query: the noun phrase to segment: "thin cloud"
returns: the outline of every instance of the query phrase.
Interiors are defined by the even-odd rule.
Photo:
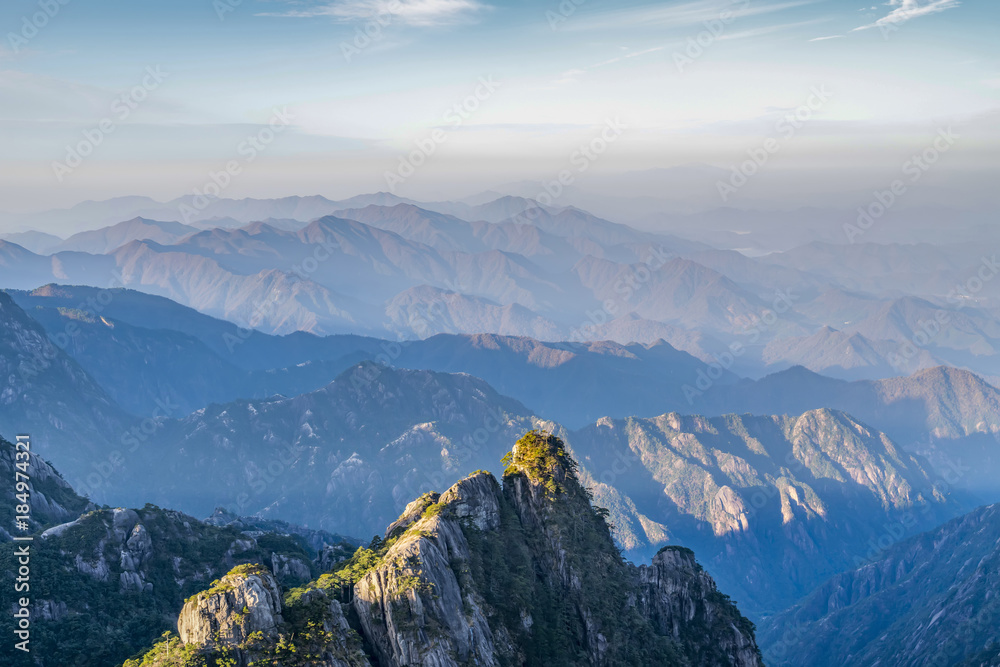
[[[559,78],[552,82],[556,85],[563,85],[577,82],[584,73],[585,75],[585,70],[581,69],[572,69],[561,74]]]
[[[706,21],[719,19],[724,14],[733,19],[762,15],[814,4],[822,0],[797,0],[768,4],[754,4],[750,2],[734,2],[728,5],[722,5],[716,0],[693,0],[693,1],[662,8],[637,7],[594,13],[566,23],[565,30],[605,30],[610,27],[631,28],[652,26],[659,28],[676,28],[702,24]]]
[[[577,82],[587,71],[624,61],[633,58],[664,50],[667,46],[659,46],[628,53],[613,58],[580,68],[571,69],[561,74],[560,77],[553,81],[553,85],[562,85]]]
[[[299,18],[329,17],[342,22],[352,22],[372,20],[381,17],[388,17],[392,20],[409,25],[421,27],[443,25],[465,22],[488,7],[477,0],[341,0],[337,2],[324,3],[307,9],[290,10],[283,12],[263,13],[258,15]]]
[[[863,30],[890,25],[896,25],[919,17],[939,13],[960,6],[960,0],[931,0],[923,4],[918,0],[889,0],[888,6],[895,8],[887,15],[879,19],[873,23],[855,28],[854,31]]]
[[[811,20],[782,24],[771,25],[745,30],[739,32],[722,34],[719,38],[719,41],[749,38],[766,35],[786,30],[822,23],[830,19],[824,18]]]
[[[630,53],[597,63],[589,67],[589,69],[600,67],[619,62],[651,53],[664,50],[666,46],[658,46],[639,51]]]
[[[845,35],[831,35],[829,36],[825,36],[814,38],[807,41],[811,42],[816,42],[834,39],[841,38]]]

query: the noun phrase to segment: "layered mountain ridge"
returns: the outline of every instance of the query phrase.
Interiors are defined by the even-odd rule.
[[[998,620],[1000,612],[997,593],[1000,552],[1000,505],[985,506],[922,534],[881,549],[869,563],[831,578],[793,607],[764,622],[761,633],[769,647],[766,661],[772,665],[860,666],[876,664],[894,667],[913,664],[996,665]]]
[[[127,201],[83,206],[105,211],[109,225],[54,244],[50,236],[15,235],[0,243],[0,275],[8,288],[32,289],[51,281],[104,287],[116,283],[171,298],[209,314],[269,332],[359,333],[422,338],[437,333],[494,333],[553,341],[570,339],[652,343],[661,338],[710,364],[737,349],[732,371],[755,377],[797,364],[844,380],[873,380],[944,364],[966,368],[992,379],[999,376],[1000,322],[996,314],[997,283],[986,279],[971,295],[966,285],[998,264],[973,243],[933,248],[925,244],[815,243],[756,258],[673,236],[636,230],[575,208],[552,208],[524,198],[506,197],[474,206],[458,202],[415,202],[382,193],[337,203],[318,197],[271,200],[213,200],[209,209],[228,212],[186,225],[176,221],[177,207]]]

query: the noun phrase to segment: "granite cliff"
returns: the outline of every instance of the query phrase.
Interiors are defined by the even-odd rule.
[[[430,667],[534,665],[679,665],[755,667],[762,664],[754,637],[754,627],[718,589],[687,549],[667,546],[647,565],[636,567],[623,560],[611,537],[604,510],[592,506],[590,493],[577,481],[577,466],[558,437],[533,430],[520,439],[507,458],[501,484],[490,473],[476,472],[441,494],[429,493],[411,503],[384,535],[305,586],[288,590],[280,601],[272,574],[260,567],[239,566],[210,589],[187,600],[178,623],[180,637],[168,635],[146,655],[126,663],[127,667],[164,667],[168,665],[318,665],[340,667],[420,665]]]

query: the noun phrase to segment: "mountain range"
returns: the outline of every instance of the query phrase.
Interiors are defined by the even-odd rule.
[[[961,241],[948,245],[813,242],[755,258],[670,234],[636,230],[571,207],[553,208],[529,199],[508,196],[471,205],[463,202],[417,202],[380,193],[337,202],[314,197],[273,200],[215,200],[194,219],[182,220],[179,201],[162,205],[139,199],[87,204],[63,217],[92,218],[106,224],[56,242],[48,232],[24,232],[0,242],[0,277],[7,288],[31,290],[48,283],[128,287],[167,297],[205,313],[270,333],[360,333],[385,338],[425,338],[436,333],[493,333],[554,341],[668,342],[708,363],[727,361],[734,373],[754,377],[797,365],[844,380],[880,379],[941,365],[968,369],[990,379],[1000,376],[996,262],[976,244]]]
[[[927,532],[879,550],[870,562],[829,579],[795,606],[765,621],[760,632],[769,647],[766,658],[769,665],[888,665],[941,664],[969,666],[995,665],[998,654],[996,630],[1000,613],[997,595],[1000,549],[1000,505],[987,505]]]
[[[172,377],[216,378],[179,362],[186,358],[206,369],[217,355],[192,336],[119,324],[112,318],[87,323],[76,313],[43,306],[41,319],[96,328],[92,339],[79,332],[81,357],[97,376],[135,395],[144,390],[154,411],[122,422],[121,438],[94,438],[87,443],[93,453],[85,463],[54,448],[57,463],[76,487],[97,500],[125,506],[151,502],[205,517],[219,507],[348,535],[366,535],[392,521],[409,498],[451,483],[478,469],[496,470],[505,445],[518,433],[544,423],[562,434],[582,465],[582,474],[611,512],[617,540],[632,557],[648,557],[669,540],[699,547],[711,572],[741,596],[751,614],[776,609],[861,555],[886,524],[901,524],[907,534],[953,516],[970,502],[958,486],[939,493],[933,468],[899,448],[885,435],[843,413],[806,408],[792,417],[683,417],[664,404],[649,404],[651,418],[629,415],[630,393],[613,400],[614,385],[633,388],[636,396],[664,396],[655,389],[666,371],[691,358],[664,345],[661,351],[607,344],[582,354],[530,341],[492,337],[457,337],[413,343],[405,352],[424,367],[446,366],[441,370],[407,370],[370,361],[354,362],[320,388],[289,396],[240,397],[165,415],[155,401],[173,408],[171,396],[198,396],[189,385],[167,386]],[[628,418],[603,417],[574,430],[548,418],[544,408],[555,412],[587,396],[595,407],[605,402]],[[508,392],[529,385],[537,410],[504,395],[471,372],[496,379]],[[256,391],[245,379],[269,374],[230,366],[232,384],[246,392]],[[279,359],[286,340],[259,334],[258,348]],[[726,568],[725,554],[743,544],[752,557]],[[205,320],[201,331],[218,333],[230,324]],[[314,342],[343,354],[342,343],[317,338]],[[540,400],[569,387],[562,403]],[[187,341],[177,362],[170,362],[178,340]],[[586,384],[588,377],[604,377],[604,384]],[[963,392],[948,400],[967,401]]]
[[[817,664],[816,641],[832,664],[991,664],[992,506],[1000,497],[999,311],[993,257],[961,237],[948,244],[787,243],[777,252],[756,252],[787,220],[742,245],[704,243],[721,230],[688,236],[641,231],[583,211],[508,195],[428,204],[381,193],[337,202],[318,197],[212,201],[190,217],[186,200],[161,204],[140,198],[82,205],[50,220],[79,222],[73,235],[26,230],[0,241],[0,433],[31,434],[31,521],[43,577],[38,643],[65,663],[86,652],[99,664],[163,667],[179,655],[190,664],[292,664],[299,659],[327,665],[458,664],[761,664],[749,618],[761,624],[760,645],[769,664]],[[18,467],[11,443],[1,442],[0,471]],[[9,510],[0,541],[13,539]]]
[[[576,464],[556,437],[532,430],[514,444],[501,485],[488,473],[476,472],[442,493],[427,493],[412,501],[381,537],[338,560],[316,579],[317,562],[298,536],[259,526],[255,532],[217,526],[147,504],[141,509],[97,509],[38,534],[32,559],[36,578],[33,648],[52,664],[152,666],[226,664],[243,667],[255,664],[357,666],[415,664],[612,664],[757,667],[762,664],[752,625],[700,567],[689,549],[671,547],[661,550],[649,565],[636,567],[620,559],[605,521],[576,477]],[[16,556],[0,554],[0,570],[7,579],[16,576]],[[9,642],[0,651],[5,659],[17,659]],[[1,623],[10,630],[15,622],[9,615]]]

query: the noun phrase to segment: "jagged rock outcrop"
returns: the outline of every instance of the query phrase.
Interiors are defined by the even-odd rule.
[[[181,640],[186,644],[204,645],[210,643],[235,647],[247,641],[251,634],[259,631],[266,639],[275,636],[281,619],[281,593],[273,574],[259,566],[248,565],[235,568],[208,591],[200,593],[187,601],[178,619],[178,630]]]
[[[328,640],[317,657],[320,661],[316,667],[371,667],[371,663],[360,647],[360,638],[351,628],[345,616],[342,605],[338,600],[331,598],[324,590],[312,589],[305,592],[300,599],[300,607],[307,608],[320,609],[323,630],[327,635]]]
[[[271,533],[261,537],[261,543],[233,527],[210,526],[188,515],[148,505],[138,509],[96,509],[40,532],[37,527],[31,544],[31,603],[31,648],[38,667],[60,667],[73,664],[82,667],[103,667],[122,664],[123,660],[150,646],[166,631],[175,629],[174,622],[190,595],[211,587],[211,583],[238,564],[253,563],[278,567],[273,579],[287,586],[309,581],[314,576],[309,553],[296,538]],[[69,496],[57,477],[43,478],[34,488],[51,500],[49,507],[89,505],[85,498]],[[14,548],[0,549],[0,571],[12,587],[20,565]],[[0,665],[22,664],[21,652],[10,643],[0,645]],[[0,619],[0,631],[11,635],[16,619],[10,613]],[[50,471],[40,459],[31,461],[36,471]]]
[[[76,570],[100,582],[109,582],[114,568],[122,592],[130,591],[149,594],[153,589],[153,584],[147,581],[146,565],[153,553],[152,539],[136,511],[129,509],[117,508],[113,510],[97,512],[88,515],[90,528],[96,529],[97,541],[93,548],[76,552],[73,562]],[[82,518],[46,530],[41,537],[46,540],[63,536],[81,525]],[[110,564],[115,561],[119,565],[115,568]]]
[[[437,503],[440,498],[440,494],[435,492],[429,492],[407,504],[400,516],[386,528],[385,535],[385,539],[388,539],[391,535],[403,532],[422,517],[423,513],[429,505]]]
[[[271,571],[280,578],[289,579],[308,580],[311,575],[309,564],[303,559],[276,553],[271,553]]]
[[[376,566],[356,585],[353,605],[364,634],[381,665],[478,665],[535,664],[558,665],[668,664],[760,666],[752,624],[743,618],[691,556],[665,549],[650,566],[635,568],[621,560],[601,515],[592,511],[587,494],[575,478],[575,466],[556,438],[533,433],[520,440],[512,453],[502,489],[490,474],[478,473],[458,483],[438,498],[429,495],[410,505],[386,536],[399,535]]]
[[[18,491],[14,483],[5,484],[0,500],[0,542],[9,541],[12,537],[10,530],[19,535],[35,532],[76,518],[84,511],[93,507],[89,500],[77,494],[73,489],[48,462],[30,451],[30,444],[18,446],[0,437],[0,475],[5,480],[26,482],[30,509],[26,527],[20,530],[15,529],[15,508],[20,502],[17,498]],[[23,472],[27,477],[15,479],[15,472]]]
[[[682,548],[665,548],[650,565],[638,568],[624,561],[614,544],[602,510],[591,507],[591,497],[577,479],[576,465],[557,437],[533,431],[522,438],[508,457],[502,487],[490,473],[477,472],[440,494],[427,494],[410,503],[385,534],[307,586],[287,591],[281,604],[274,578],[264,570],[242,567],[187,603],[178,623],[182,645],[168,637],[132,667],[158,667],[171,646],[202,656],[225,656],[236,664],[321,665],[328,667],[435,667],[537,665],[549,667],[594,666],[761,667],[753,627],[694,560],[693,552]]]
[[[469,562],[469,547],[459,519],[462,515],[487,527],[498,525],[499,487],[493,477],[485,473],[479,473],[457,484],[442,497],[452,500],[448,505],[440,502],[425,506],[422,517],[412,523],[384,556],[381,564],[366,575],[355,587],[354,607],[366,637],[372,645],[381,665],[428,665],[441,666],[473,663],[491,667],[497,664],[497,646],[489,623],[474,593],[464,589],[454,565]],[[411,519],[415,507],[412,503],[403,516]]]
[[[680,543],[693,549],[721,587],[741,601],[741,610],[755,620],[783,609],[831,576],[863,561],[872,544],[885,540],[886,526],[893,526],[893,541],[936,525],[960,512],[959,495],[938,484],[926,462],[904,450],[890,438],[844,413],[818,408],[797,416],[756,416],[747,414],[713,418],[672,413],[646,419],[606,420],[568,436],[568,443],[582,468],[581,477],[592,488],[598,503],[611,508],[616,538],[632,560],[644,563],[663,545]]]
[[[666,547],[653,558],[652,564],[638,567],[637,572],[642,591],[639,602],[644,617],[648,618],[658,633],[682,640],[696,651],[698,665],[761,665],[755,640],[753,625],[739,614],[726,596],[718,591],[714,581],[697,563],[693,552],[682,547]],[[698,633],[694,628],[715,628],[711,634]]]

